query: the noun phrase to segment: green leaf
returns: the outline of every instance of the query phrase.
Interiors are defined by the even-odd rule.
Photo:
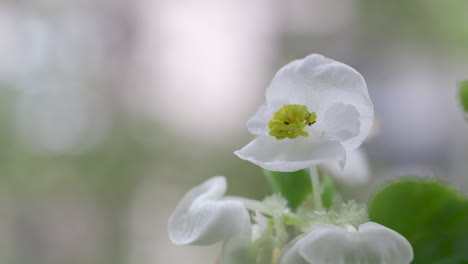
[[[288,206],[294,210],[305,200],[310,196],[312,196],[313,191],[309,168],[293,172],[280,172],[264,170],[266,176],[272,187],[274,192],[279,193],[288,201]],[[326,175],[321,175],[320,180],[320,189],[322,197],[323,207],[328,209],[332,206],[336,199],[340,197],[332,178]]]
[[[336,189],[333,179],[329,176],[324,175],[324,177],[321,177],[321,181],[320,184],[321,186],[322,200],[324,208],[330,208],[339,196],[339,194]]]
[[[468,263],[468,199],[457,192],[450,186],[431,179],[405,178],[388,183],[378,190],[370,200],[368,206],[368,211],[370,220],[391,228],[406,237],[413,247],[415,256],[413,264],[425,263],[452,264]]]
[[[300,171],[290,172],[280,172],[264,170],[266,176],[268,180],[272,186],[274,192],[279,193],[285,198],[287,199],[289,205],[292,209],[296,209],[299,204],[306,199],[308,195],[312,194],[312,186],[310,177],[310,173],[308,169],[298,170]]]
[[[461,82],[459,86],[460,88],[460,101],[463,108],[465,112],[468,112],[468,80],[464,80],[466,81]]]

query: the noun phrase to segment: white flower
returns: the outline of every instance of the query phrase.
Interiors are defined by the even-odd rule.
[[[293,241],[284,249],[278,264],[409,264],[413,258],[413,253],[412,248],[408,241],[402,236],[396,232],[383,226],[372,222],[368,222],[359,226],[358,231],[350,225],[346,230],[334,225],[322,225],[305,236]]]
[[[260,107],[258,111],[247,123],[248,130],[257,137],[243,148],[234,153],[242,159],[248,160],[266,169],[274,171],[294,171],[310,167],[331,160],[337,160],[344,164],[346,159],[346,150],[357,148],[367,136],[371,128],[373,119],[373,106],[368,94],[367,87],[363,78],[357,71],[346,65],[314,53],[303,59],[291,62],[278,71],[272,82],[266,91],[266,102]]]
[[[224,241],[221,258],[221,264],[247,264],[252,263],[251,226],[249,213],[240,201],[226,200],[221,200],[225,193],[227,185],[225,177],[220,176],[216,176],[193,188],[183,197],[170,217],[168,228],[170,240],[175,244],[180,245],[210,245],[220,241]]]

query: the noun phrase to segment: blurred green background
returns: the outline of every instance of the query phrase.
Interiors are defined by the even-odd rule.
[[[167,238],[166,224],[169,214],[185,191],[211,176],[226,175],[229,185],[229,194],[261,199],[271,191],[259,168],[234,156],[233,151],[239,149],[253,137],[246,130],[245,123],[263,101],[264,91],[276,71],[291,60],[313,53],[319,53],[355,67],[366,78],[376,113],[376,136],[364,145],[369,157],[373,178],[367,185],[341,187],[346,197],[364,202],[376,186],[394,177],[408,175],[439,178],[456,186],[462,192],[468,192],[468,130],[457,102],[457,84],[468,76],[468,2],[460,0],[446,1],[325,0],[259,1],[81,0],[39,0],[33,1],[3,0],[0,4],[0,263],[16,264],[93,263],[214,263],[218,247],[176,247]]]

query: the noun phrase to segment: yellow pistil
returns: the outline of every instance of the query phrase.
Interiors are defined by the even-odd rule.
[[[315,112],[309,112],[305,105],[284,105],[281,109],[274,113],[274,117],[270,120],[268,124],[268,128],[270,129],[269,134],[279,140],[287,138],[293,139],[299,136],[303,136],[306,137],[310,134],[304,130],[305,127],[311,125],[315,123],[317,117]]]

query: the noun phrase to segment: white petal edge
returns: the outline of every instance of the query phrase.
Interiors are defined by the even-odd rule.
[[[226,180],[223,176],[216,176],[193,188],[186,193],[177,206],[169,218],[168,228],[169,238],[174,244],[183,245],[210,245],[223,240],[227,240],[240,231],[245,232],[251,232],[246,227],[250,226],[250,220],[248,212],[241,202],[232,200],[224,201],[219,200],[225,193],[227,185]]]
[[[346,153],[344,148],[339,142],[333,141],[315,141],[308,137],[299,137],[295,139],[289,139],[277,140],[271,136],[258,136],[241,149],[234,153],[241,159],[247,160],[267,170],[276,171],[290,172],[311,167],[315,165],[329,161],[336,160],[342,163],[346,162]]]
[[[250,133],[254,134],[255,135],[268,135],[269,130],[268,126],[268,122],[273,118],[274,114],[275,111],[264,104],[258,110],[256,114],[247,121],[247,127]]]
[[[252,243],[251,225],[246,225],[241,227],[239,231],[230,238],[224,242],[222,249],[221,258],[221,264],[255,264],[255,256],[254,251]]]
[[[366,154],[362,148],[357,148],[357,149],[346,151],[346,163],[343,169],[341,167],[339,163],[334,161],[330,161],[319,165],[321,169],[322,169],[339,183],[349,187],[355,187],[362,186],[366,184],[370,181],[371,176],[369,164],[368,159]]]
[[[284,103],[306,105],[310,111],[315,111],[319,119],[330,106],[336,103],[342,103],[348,105],[353,105],[359,113],[360,122],[359,135],[342,142],[346,149],[353,149],[359,146],[369,133],[372,126],[374,113],[373,106],[368,93],[367,86],[363,77],[354,69],[349,66],[317,54],[312,54],[302,59],[293,61],[279,70],[272,81],[266,92],[266,106],[276,112]],[[264,114],[260,111],[251,119],[260,120]]]
[[[357,231],[348,231],[342,228],[332,225],[324,225],[319,227],[305,236],[297,240],[292,242],[293,244],[286,247],[280,259],[279,264],[409,264],[413,258],[413,251],[411,245],[403,236],[388,228],[373,222],[369,222],[359,226]]]

